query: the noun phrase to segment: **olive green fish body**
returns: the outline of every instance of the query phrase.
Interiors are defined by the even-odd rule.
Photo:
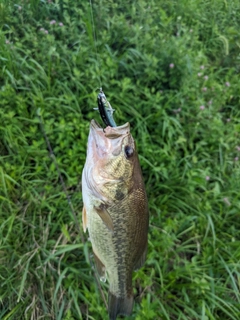
[[[109,316],[111,320],[115,320],[118,314],[131,314],[133,305],[132,282],[132,275],[133,271],[141,267],[145,259],[147,248],[148,212],[147,199],[138,158],[134,141],[130,133],[129,124],[119,127],[114,128],[108,127],[103,131],[96,122],[92,121],[89,135],[87,160],[83,171],[82,182],[84,207],[83,214],[83,220],[84,230],[88,229],[95,257],[97,267],[100,277],[105,278],[105,270],[110,284],[109,301]]]

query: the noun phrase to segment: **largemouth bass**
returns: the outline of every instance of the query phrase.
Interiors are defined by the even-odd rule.
[[[107,272],[109,283],[108,306],[109,320],[115,320],[119,314],[128,315],[132,313],[133,304],[132,273],[143,265],[146,257],[147,247],[147,236],[149,219],[147,199],[137,152],[134,140],[130,132],[129,122],[122,126],[114,127],[109,126],[103,130],[97,122],[92,120],[90,126],[90,131],[88,139],[87,156],[86,162],[82,174],[82,192],[84,205],[82,214],[84,232],[88,229],[93,250],[97,270],[101,279],[105,280]]]

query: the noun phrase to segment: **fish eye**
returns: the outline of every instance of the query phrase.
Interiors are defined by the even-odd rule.
[[[134,153],[134,151],[132,147],[127,145],[127,147],[126,145],[124,149],[125,155],[125,157],[128,159],[132,157]]]

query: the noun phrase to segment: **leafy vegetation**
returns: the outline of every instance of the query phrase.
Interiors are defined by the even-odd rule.
[[[85,234],[83,240],[81,221],[81,174],[85,159],[89,119],[100,119],[95,110],[97,89],[101,84],[115,111],[115,119],[119,125],[129,121],[137,144],[148,195],[151,218],[149,233],[149,252],[145,267],[134,274],[134,283],[136,302],[133,315],[127,319],[146,320],[238,320],[240,316],[240,165],[240,134],[239,81],[240,63],[239,48],[240,4],[238,0],[227,1],[221,0],[212,1],[192,0],[106,1],[94,2],[92,9],[88,2],[65,0],[23,0],[17,4],[10,0],[2,0],[0,4],[0,85],[0,306],[0,318],[5,320],[28,319],[107,319],[107,312],[92,270],[91,247]],[[68,204],[54,160],[50,155],[44,135],[44,130],[52,146],[58,166],[69,194],[77,219]],[[101,284],[103,292],[107,293],[107,284]]]

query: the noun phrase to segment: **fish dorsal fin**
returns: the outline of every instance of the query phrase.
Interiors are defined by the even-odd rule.
[[[83,229],[85,233],[87,229],[87,215],[86,211],[85,206],[83,206],[82,213],[82,217]]]
[[[111,217],[107,210],[105,205],[103,203],[98,207],[94,207],[97,213],[100,217],[106,226],[109,230],[109,231],[113,232],[114,230],[113,222]]]

